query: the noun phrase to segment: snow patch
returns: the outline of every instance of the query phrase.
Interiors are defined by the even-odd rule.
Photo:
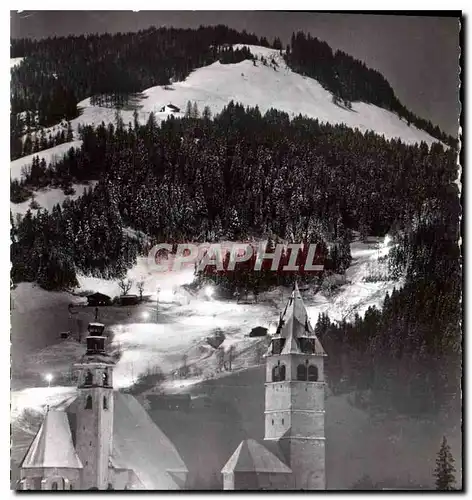
[[[10,61],[10,69],[11,69],[21,64],[24,59],[24,57],[19,57],[15,58],[11,58]]]
[[[10,166],[11,172],[11,180],[15,179],[20,180],[22,176],[22,168],[31,165],[34,157],[38,156],[40,160],[44,157],[46,164],[58,162],[67,152],[71,148],[80,148],[82,144],[82,140],[74,140],[76,141],[67,142],[45,150],[26,156],[22,157],[11,162]]]
[[[21,203],[10,203],[10,209],[15,217],[16,214],[24,215],[30,209],[33,213],[39,209],[46,210],[50,212],[56,204],[61,204],[67,199],[72,200],[76,200],[83,195],[86,190],[92,188],[96,185],[96,181],[92,181],[88,184],[73,184],[72,186],[75,191],[74,195],[66,195],[62,189],[58,188],[48,188],[38,191],[34,191],[34,198],[39,207],[35,209],[31,209],[30,205],[31,203],[31,199]]]

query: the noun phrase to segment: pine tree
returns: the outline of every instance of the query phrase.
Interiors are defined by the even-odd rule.
[[[192,107],[191,116],[192,118],[197,119],[201,116],[200,115],[198,108],[197,102],[194,102]]]
[[[203,119],[208,120],[210,120],[212,116],[211,113],[210,107],[207,104],[204,108],[202,115]]]
[[[434,471],[436,490],[453,490],[455,482],[454,471],[455,473],[454,461],[446,438],[444,435],[442,442],[441,447],[437,455],[436,462],[436,467]]]
[[[67,130],[67,142],[71,142],[73,139],[73,132],[70,120],[68,123]]]
[[[190,100],[187,102],[185,114],[185,118],[191,118],[192,116],[192,104]]]

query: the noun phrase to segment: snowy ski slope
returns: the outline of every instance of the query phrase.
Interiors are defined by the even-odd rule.
[[[185,81],[174,83],[169,91],[163,86],[152,87],[144,91],[138,103],[139,120],[144,123],[149,116],[150,112],[154,112],[158,121],[168,117],[168,113],[158,112],[162,106],[171,103],[179,107],[184,113],[187,101],[196,102],[200,111],[208,105],[213,114],[220,112],[229,101],[239,102],[247,106],[258,106],[262,113],[272,108],[287,112],[292,117],[300,114],[332,124],[343,124],[363,132],[370,130],[388,139],[397,138],[408,144],[412,144],[424,141],[429,145],[437,141],[427,133],[407,124],[395,114],[373,105],[354,101],[352,110],[333,104],[332,94],[326,90],[314,79],[297,74],[287,67],[282,57],[277,50],[249,45],[250,52],[258,58],[255,65],[248,60],[235,64],[221,64],[217,62],[205,67],[199,68],[192,72]],[[73,121],[75,127],[79,124],[95,124],[115,122],[116,109],[91,106],[89,98],[78,104],[82,109],[82,115]],[[121,114],[125,123],[132,121],[133,110],[122,110]],[[268,61],[266,66],[261,61],[261,56]]]

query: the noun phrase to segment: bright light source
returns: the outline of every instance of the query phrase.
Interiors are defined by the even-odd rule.
[[[49,384],[53,379],[53,375],[51,374],[47,374],[45,375],[45,379]]]
[[[383,245],[385,246],[383,247],[388,247],[388,245],[389,245],[391,241],[391,237],[387,234],[384,239]]]
[[[142,318],[145,319],[149,319],[150,315],[148,311],[143,311],[142,314]]]
[[[276,332],[277,328],[275,323],[270,323],[268,327],[268,332],[270,335],[274,335]]]
[[[207,286],[205,289],[205,295],[209,298],[211,298],[213,296],[214,292],[214,290],[212,286]]]

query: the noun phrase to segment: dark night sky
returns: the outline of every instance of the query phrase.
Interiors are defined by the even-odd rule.
[[[456,136],[458,128],[459,104],[459,19],[452,17],[429,17],[382,15],[313,13],[309,12],[215,11],[143,11],[139,12],[111,11],[24,11],[19,14],[12,12],[11,33],[13,37],[36,37],[103,32],[134,31],[151,26],[197,27],[201,25],[225,24],[238,30],[245,29],[260,36],[266,36],[270,41],[278,35],[284,43],[289,43],[292,32],[300,30],[307,32],[326,42],[334,49],[340,49],[365,62],[368,66],[378,70],[387,78],[400,100],[416,114],[437,124],[446,132]]]

